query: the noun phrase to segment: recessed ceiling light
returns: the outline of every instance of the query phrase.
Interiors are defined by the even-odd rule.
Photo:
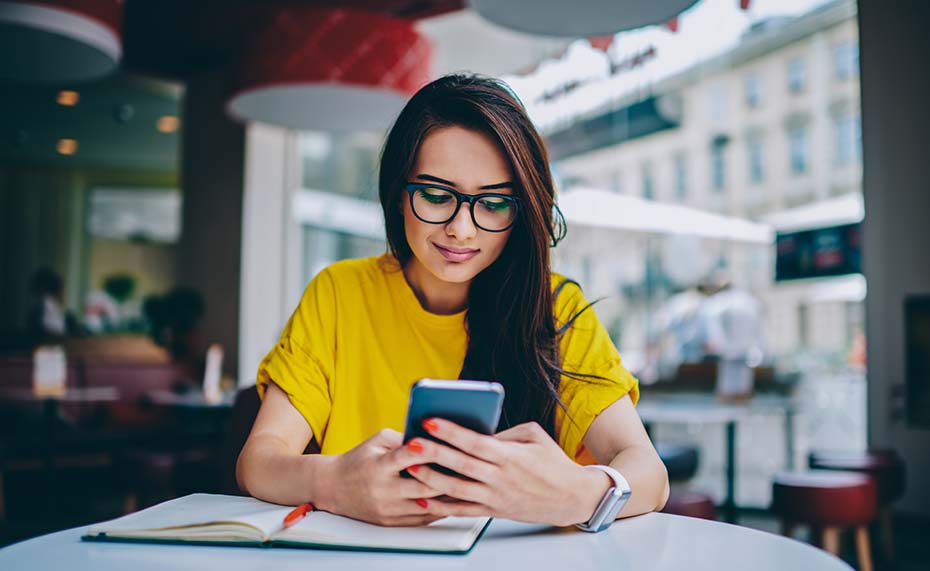
[[[78,142],[74,139],[69,139],[63,138],[58,141],[56,148],[58,153],[64,155],[74,155],[78,150]]]
[[[169,115],[160,117],[157,121],[156,126],[157,130],[163,133],[172,133],[177,131],[181,122],[178,117]]]
[[[67,90],[63,90],[58,93],[57,102],[59,105],[72,107],[77,105],[79,101],[80,97],[78,91]]]

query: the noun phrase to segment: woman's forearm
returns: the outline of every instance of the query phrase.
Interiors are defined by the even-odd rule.
[[[621,451],[609,464],[616,469],[627,479],[633,492],[628,502],[620,513],[618,517],[627,517],[660,510],[664,507],[669,495],[669,487],[667,471],[661,460],[651,447],[631,446]]]
[[[331,468],[337,456],[316,454],[306,455],[292,453],[283,441],[269,435],[263,435],[249,439],[239,456],[236,468],[237,483],[242,490],[261,500],[284,505],[296,505],[309,502],[322,509],[326,509]]]

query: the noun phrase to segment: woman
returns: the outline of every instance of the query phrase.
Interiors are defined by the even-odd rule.
[[[624,476],[634,491],[620,518],[660,509],[668,496],[667,475],[633,407],[638,397],[637,381],[624,369],[613,344],[576,284],[550,272],[549,250],[564,234],[564,220],[554,215],[554,193],[545,146],[515,95],[502,82],[475,76],[450,75],[423,87],[406,105],[389,134],[382,153],[379,186],[390,255],[335,263],[313,278],[277,344],[260,364],[258,385],[264,401],[236,468],[239,485],[253,496],[283,505],[310,502],[320,509],[384,525],[422,525],[449,515],[485,515],[564,526],[588,521],[613,481],[604,470],[586,469],[583,464],[608,464]],[[499,434],[483,436],[441,419],[427,420],[424,427],[449,446],[416,438],[403,447],[402,431],[410,386],[423,377],[497,380],[507,391]],[[449,477],[425,466],[436,462],[472,479]],[[321,446],[322,454],[301,454],[312,440]],[[398,476],[406,468],[415,479]]]

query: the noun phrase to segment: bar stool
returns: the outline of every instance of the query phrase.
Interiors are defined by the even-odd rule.
[[[656,449],[667,470],[669,481],[673,488],[666,504],[661,511],[667,513],[712,520],[716,520],[716,508],[712,499],[708,494],[691,490],[682,490],[674,484],[681,484],[694,477],[697,471],[699,463],[699,452],[696,446],[681,444],[655,444]]]
[[[816,529],[822,529],[821,547],[835,555],[839,555],[840,533],[843,529],[854,528],[857,554],[860,566],[863,571],[873,570],[868,532],[868,526],[878,515],[878,492],[875,480],[868,475],[852,472],[811,470],[806,472],[784,472],[776,474],[773,482],[772,509],[782,522],[782,534],[790,537],[794,526],[798,524],[809,525]]]
[[[903,495],[905,488],[905,466],[902,458],[893,449],[875,449],[861,452],[825,451],[812,451],[809,455],[809,465],[811,469],[848,471],[866,474],[875,478],[878,487],[879,513],[883,551],[886,558],[890,561],[894,556],[894,543],[891,504]]]

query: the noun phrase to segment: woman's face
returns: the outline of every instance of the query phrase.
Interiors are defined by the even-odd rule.
[[[464,194],[478,194],[488,192],[513,195],[513,176],[508,163],[495,141],[483,133],[457,126],[450,126],[432,130],[421,143],[413,170],[407,179],[411,183],[435,183],[452,188]],[[419,220],[411,210],[409,195],[405,192],[402,197],[402,205],[406,238],[416,262],[440,281],[452,283],[467,283],[496,260],[506,245],[512,228],[501,232],[489,232],[476,227],[472,219],[469,205],[463,202],[454,218],[445,224],[432,224]]]

